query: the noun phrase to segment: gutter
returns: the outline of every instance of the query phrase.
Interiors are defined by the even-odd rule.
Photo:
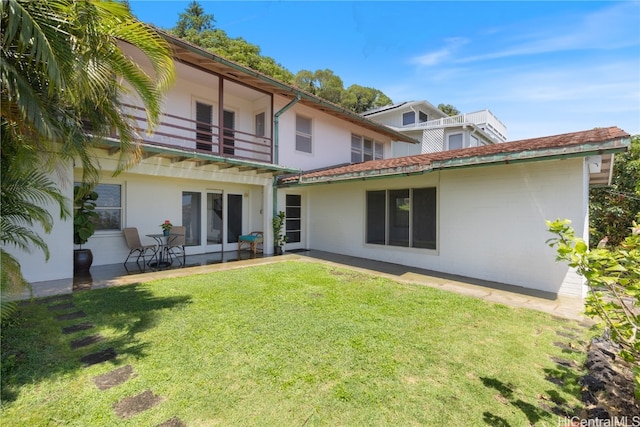
[[[273,162],[278,165],[279,159],[279,117],[301,100],[301,95],[298,93],[295,98],[286,105],[281,109],[274,114],[274,153]],[[275,218],[277,215],[277,179],[274,175],[273,182],[273,217]]]

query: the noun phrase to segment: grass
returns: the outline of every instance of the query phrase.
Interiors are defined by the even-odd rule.
[[[421,286],[404,284],[331,266],[293,261],[73,294],[73,303],[89,316],[83,320],[95,324],[93,330],[63,335],[60,328],[80,321],[58,322],[44,303],[22,306],[20,319],[2,329],[2,425],[23,426],[154,426],[176,416],[190,426],[336,426],[428,425],[557,426],[560,415],[576,415],[579,390],[577,369],[566,367],[565,362],[583,363],[583,352],[569,345],[585,345],[588,333],[577,324],[534,311],[508,307]],[[164,399],[160,404],[131,418],[121,419],[115,413],[113,404],[148,389]],[[123,365],[131,365],[136,376],[120,385],[100,392],[91,379]],[[119,355],[115,360],[83,368],[78,359],[87,353],[113,347]],[[98,333],[107,339],[90,347],[70,350],[70,341]]]

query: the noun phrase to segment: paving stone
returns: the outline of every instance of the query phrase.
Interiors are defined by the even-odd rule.
[[[74,303],[70,302],[71,303],[65,303],[61,304],[51,305],[47,307],[49,311],[55,311],[64,310],[76,307]]]
[[[87,322],[62,328],[62,333],[65,334],[70,334],[76,332],[90,329],[94,327],[94,325],[90,323]]]
[[[122,367],[121,367],[102,375],[94,377],[93,380],[95,384],[99,390],[105,390],[116,386],[125,382],[130,378],[136,376],[133,372],[132,365],[127,365]]]
[[[70,294],[60,294],[62,295],[57,295],[44,298],[36,301],[39,304],[49,304],[53,302],[63,301],[73,299],[73,296]]]
[[[94,335],[93,335],[85,337],[75,340],[70,343],[70,347],[73,349],[76,349],[81,347],[85,347],[104,340],[105,338],[102,336],[98,334]]]
[[[176,417],[174,417],[158,425],[157,427],[187,427],[187,426],[183,421]]]
[[[56,316],[56,320],[60,321],[78,319],[78,318],[82,318],[88,316],[82,311],[79,311],[71,313]]]
[[[87,366],[89,366],[100,363],[110,360],[114,359],[117,355],[117,354],[113,348],[109,348],[104,350],[94,353],[89,354],[81,358],[80,357],[80,361]]]
[[[114,409],[117,415],[121,418],[128,418],[149,409],[164,400],[161,396],[155,396],[151,390],[147,390],[135,396],[125,398],[114,405]]]

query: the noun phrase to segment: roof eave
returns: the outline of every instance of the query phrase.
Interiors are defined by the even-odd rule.
[[[223,58],[161,30],[156,30],[169,42],[193,53],[200,55],[209,60],[216,62],[240,72],[247,74],[282,91],[290,93],[295,96],[299,95],[303,99],[310,103],[318,105],[344,116],[351,122],[379,132],[395,140],[413,143],[420,143],[420,142],[388,127],[360,115],[295,87],[263,74],[237,63]]]
[[[297,182],[289,182],[281,184],[282,187],[303,186],[385,178],[395,178],[428,173],[433,171],[486,166],[500,164],[509,164],[581,157],[597,154],[606,154],[626,151],[630,143],[630,138],[620,138],[607,141],[594,143],[587,143],[565,147],[559,147],[536,150],[529,150],[511,153],[499,153],[492,155],[449,159],[438,161],[433,161],[428,164],[421,164],[385,169],[379,169],[354,173],[306,178],[299,178]]]

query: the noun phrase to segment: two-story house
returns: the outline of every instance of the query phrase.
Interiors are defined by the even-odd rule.
[[[85,246],[94,252],[94,265],[123,263],[128,253],[122,230],[126,227],[137,227],[144,241],[146,234],[158,233],[164,220],[186,227],[186,252],[191,254],[237,250],[238,236],[253,231],[265,232],[264,253],[273,253],[272,217],[279,211],[286,211],[287,249],[315,249],[402,264],[567,295],[583,295],[584,287],[568,267],[557,263],[552,249],[546,247],[545,219],[570,218],[579,233],[586,235],[589,180],[608,180],[614,153],[626,149],[630,137],[620,129],[610,128],[508,143],[471,146],[463,136],[464,148],[398,157],[393,144],[417,145],[423,153],[425,129],[409,134],[405,127],[374,121],[372,115],[362,116],[164,33],[173,50],[177,74],[176,84],[166,98],[160,126],[149,136],[140,103],[134,98],[123,98],[138,124],[143,157],[139,163],[115,177],[119,144],[117,134],[110,140],[95,144],[94,153],[102,168],[97,209],[100,215],[98,230]],[[52,251],[49,262],[39,253],[15,253],[29,282],[73,278],[73,256],[72,221],[58,221],[45,239]],[[439,126],[445,133],[460,128],[470,137],[492,138],[493,117],[487,112],[486,118],[450,126]],[[447,119],[433,107],[420,112],[420,103],[405,106],[414,112],[414,125]],[[72,199],[73,185],[63,184],[80,180],[81,170],[70,162],[61,181],[65,195]],[[146,68],[150,67],[131,45],[122,47]],[[450,148],[457,143],[455,137],[448,142]]]
[[[362,113],[364,117],[386,125],[419,141],[418,145],[405,143],[400,141],[392,143],[392,156],[396,157],[472,147],[504,142],[507,140],[506,127],[492,112],[487,109],[475,112],[449,116],[428,102],[424,101],[412,101],[381,107]]]

